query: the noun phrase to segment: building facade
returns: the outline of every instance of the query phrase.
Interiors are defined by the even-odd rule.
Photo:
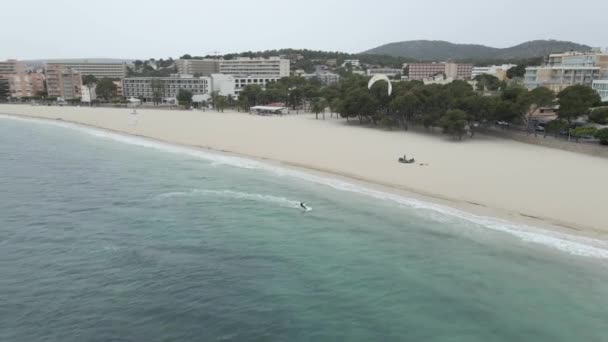
[[[352,59],[350,60],[344,60],[342,66],[345,67],[349,64],[354,68],[358,68],[362,65],[360,65],[360,60],[356,59]]]
[[[47,68],[49,67],[60,66],[64,68],[68,68],[79,72],[82,76],[91,75],[95,76],[98,79],[104,78],[117,79],[122,79],[126,77],[127,71],[126,62],[111,62],[100,60],[93,60],[95,59],[88,60],[84,60],[59,60],[47,62]]]
[[[40,73],[26,73],[22,72],[9,75],[7,75],[10,97],[17,98],[31,97],[36,96],[41,92],[45,92],[45,81],[44,74]]]
[[[526,68],[526,72],[524,78],[524,83],[528,89],[532,89],[543,86],[557,92],[562,90],[569,86],[577,84],[583,85],[592,86],[595,81],[608,79],[608,54],[597,52],[580,53],[582,52],[573,52],[557,54],[552,54],[548,56],[544,65]]]
[[[194,77],[191,75],[182,75],[170,77],[141,77],[127,78],[123,79],[123,93],[126,98],[142,98],[148,102],[153,102],[157,97],[163,101],[169,101],[175,99],[180,89],[184,89],[190,91],[194,95],[211,94],[212,84],[210,77]]]
[[[249,85],[257,85],[263,88],[268,84],[279,81],[281,77],[258,77],[252,76],[244,77],[221,74],[212,74],[213,90],[224,96],[231,96],[236,99],[237,99],[242,91]]]
[[[0,77],[2,77],[2,75],[6,75],[25,72],[25,64],[17,60],[13,59],[10,59],[3,62],[0,62]]]
[[[216,74],[220,72],[220,60],[210,59],[180,59],[176,61],[176,66],[179,74],[192,74],[190,75],[199,74],[202,76],[211,76],[212,74]]]
[[[116,86],[116,90],[114,96],[115,97],[124,97],[123,86],[123,82],[121,81],[113,81],[114,85]]]
[[[328,72],[314,72],[316,73],[309,74],[305,74],[301,77],[303,77],[307,79],[312,79],[316,78],[317,79],[324,85],[329,85],[338,84],[340,79],[340,75]]]
[[[368,69],[367,71],[367,75],[369,76],[373,76],[379,74],[383,74],[389,77],[394,77],[403,73],[403,69],[385,68],[374,68],[372,69]]]
[[[220,73],[230,75],[244,77],[248,76],[257,77],[288,77],[290,74],[290,64],[289,60],[276,57],[271,57],[267,58],[238,58],[231,60],[220,60]]]
[[[67,68],[61,65],[47,65],[46,72],[46,78],[47,92],[49,97],[63,98],[64,100],[80,98],[81,96],[82,79],[81,75],[78,71]]]
[[[602,100],[602,102],[608,102],[608,79],[603,79],[605,80],[594,80],[592,84],[592,88],[599,94]]]
[[[96,86],[92,86],[90,87],[84,84],[81,88],[81,102],[89,103],[97,99],[96,92]]]
[[[442,63],[411,63],[406,65],[404,73],[410,80],[421,80],[431,78],[439,74],[444,74],[446,78],[451,78],[461,80],[469,80],[471,77],[473,68],[472,64]]]
[[[496,77],[501,81],[507,79],[507,71],[512,68],[518,66],[514,64],[504,64],[502,65],[496,65],[481,67],[473,67],[472,72],[471,78],[475,79],[474,78],[480,75],[486,74],[491,75]]]

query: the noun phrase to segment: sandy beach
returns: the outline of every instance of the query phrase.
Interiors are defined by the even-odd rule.
[[[524,219],[537,218],[575,233],[585,233],[605,239],[608,235],[608,210],[607,159],[483,136],[458,143],[436,135],[414,132],[392,131],[362,127],[339,119],[315,120],[313,115],[292,115],[281,117],[262,117],[240,113],[139,109],[136,125],[130,109],[31,106],[27,105],[0,105],[0,113],[62,120],[156,139],[177,144],[220,150],[257,158],[268,159],[299,167],[303,167],[429,196],[458,205],[467,205],[499,211],[510,217]],[[397,163],[397,158],[405,154],[416,159],[416,164],[406,165]]]

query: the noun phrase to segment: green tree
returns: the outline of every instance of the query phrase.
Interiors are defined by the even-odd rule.
[[[559,107],[558,117],[567,121],[570,123],[579,117],[588,113],[590,107],[600,103],[601,99],[598,93],[590,87],[582,85],[574,85],[566,88],[558,93]]]
[[[603,107],[605,108],[599,108],[592,111],[589,115],[589,121],[590,121],[597,124],[604,125],[608,124],[608,107]]]
[[[555,93],[549,89],[545,87],[538,87],[529,92],[521,99],[522,103],[522,109],[526,108],[522,117],[522,121],[527,130],[533,129],[535,133],[536,131],[534,127],[530,128],[530,124],[533,114],[538,110],[543,107],[548,107],[553,105],[555,98]]]
[[[364,117],[368,117],[374,115],[377,109],[377,102],[369,92],[364,88],[357,88],[349,91],[346,95],[341,106],[342,111],[340,114],[348,119],[350,117],[358,117],[361,124]]]
[[[553,120],[549,122],[545,125],[545,133],[544,131],[545,138],[547,134],[552,133],[556,138],[560,132],[564,130],[569,126],[568,122],[558,119],[557,120]]]
[[[443,115],[439,121],[440,126],[443,128],[444,134],[449,134],[455,139],[462,140],[462,136],[466,133],[465,129],[467,124],[467,113],[461,110],[449,110]]]
[[[219,112],[223,112],[227,105],[227,101],[228,102],[225,96],[217,95],[214,100],[214,105],[215,109]]]
[[[342,110],[342,102],[340,98],[337,97],[335,98],[329,102],[330,112],[331,110],[331,117],[333,117],[333,113],[340,113]]]
[[[189,106],[192,102],[193,95],[191,91],[184,89],[179,89],[178,93],[176,99],[177,97],[178,104],[184,106]]]
[[[311,105],[311,111],[315,113],[316,117],[316,119],[318,119],[318,115],[319,113],[323,113],[323,120],[325,120],[325,111],[328,105],[328,104],[327,100],[323,98],[317,97],[312,100]]]
[[[475,127],[491,121],[494,119],[494,115],[496,111],[497,101],[497,97],[487,96],[480,96],[474,95],[466,98],[464,102],[464,109],[468,114],[467,119],[471,135],[472,138],[475,133]]]
[[[239,96],[239,106],[246,108],[248,112],[250,107],[258,105],[263,93],[263,89],[258,85],[248,85],[244,87]]]
[[[608,145],[608,128],[601,128],[603,129],[599,129],[595,134],[595,137],[600,140],[600,144],[604,145]]]
[[[518,78],[523,78],[525,74],[526,68],[527,67],[525,64],[521,64],[507,70],[507,76],[509,79]]]
[[[495,76],[488,74],[483,74],[475,76],[475,81],[477,81],[476,87],[478,91],[486,91],[484,90],[493,91],[497,91],[500,87],[501,83],[499,79]]]
[[[415,112],[420,109],[421,103],[419,99],[415,94],[411,92],[407,92],[394,98],[391,102],[390,106],[393,112],[397,114],[400,118],[401,124],[404,130],[408,130],[410,121]]]
[[[164,97],[164,82],[159,79],[153,79],[151,82],[151,88],[153,101],[155,105],[158,105],[162,100],[163,95]]]
[[[82,80],[83,84],[90,88],[92,88],[93,85],[97,83],[97,78],[93,75],[86,75],[82,77]]]
[[[116,91],[117,87],[113,82],[112,79],[106,78],[102,78],[97,82],[96,91],[97,96],[105,100],[105,101],[109,101],[113,96]]]

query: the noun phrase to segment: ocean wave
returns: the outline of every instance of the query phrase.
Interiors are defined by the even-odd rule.
[[[196,189],[188,191],[163,193],[154,197],[154,199],[161,200],[171,198],[179,197],[202,196],[212,196],[244,200],[267,203],[282,207],[296,209],[300,209],[300,202],[298,201],[282,197],[263,194],[241,192],[229,190],[218,190]]]
[[[264,170],[279,176],[289,177],[327,186],[340,191],[355,193],[382,200],[387,200],[409,208],[431,211],[457,218],[497,231],[509,234],[527,242],[539,244],[578,256],[608,259],[608,242],[595,239],[581,237],[542,229],[523,224],[518,224],[497,218],[476,215],[443,205],[432,203],[372,189],[337,179],[318,176],[313,174],[264,163],[245,158],[229,156],[198,150],[194,148],[179,146],[146,138],[132,136],[65,122],[42,119],[19,118],[0,115],[0,118],[9,118],[18,120],[43,123],[80,130],[100,138],[108,139],[128,144],[151,148],[167,152],[181,154],[206,160],[215,165],[227,165],[240,168]]]

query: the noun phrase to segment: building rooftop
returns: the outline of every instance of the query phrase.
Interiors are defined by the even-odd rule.
[[[90,58],[88,59],[55,59],[46,61],[47,64],[124,64],[128,62],[127,60],[106,59],[100,58]]]

